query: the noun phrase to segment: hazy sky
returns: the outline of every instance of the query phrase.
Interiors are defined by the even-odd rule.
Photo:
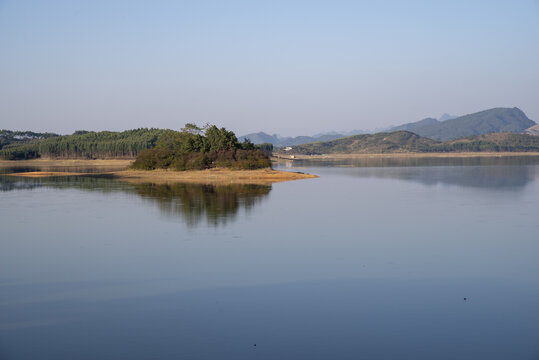
[[[288,135],[311,134],[324,131],[374,128],[439,116],[446,112],[459,115],[499,106],[521,108],[530,118],[539,122],[539,0],[365,1],[296,1],[292,0],[244,1],[113,1],[0,0],[0,128],[70,133],[77,129],[98,130],[118,130],[141,127],[180,128],[185,122],[214,123],[242,134],[257,131]]]

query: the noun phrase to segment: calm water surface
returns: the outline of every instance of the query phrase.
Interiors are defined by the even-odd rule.
[[[321,178],[262,186],[130,185],[112,179],[93,177],[29,179],[0,176],[0,359],[539,359],[539,158],[514,158],[510,159],[483,159],[377,160],[281,164],[281,168],[318,174]],[[0,174],[15,171],[4,168]]]

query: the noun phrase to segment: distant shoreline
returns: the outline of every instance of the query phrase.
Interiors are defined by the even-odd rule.
[[[292,160],[333,160],[356,159],[390,158],[462,158],[485,157],[526,157],[535,156],[539,157],[539,152],[474,152],[452,153],[373,153],[349,154],[342,154],[342,153],[318,155],[287,155],[279,154],[272,157],[273,161]]]
[[[292,155],[276,154],[271,157],[271,161],[292,160],[314,160],[318,159],[327,160],[332,160],[372,158],[459,158],[482,157],[531,157],[535,156],[539,157],[539,152],[462,152],[458,153],[446,152],[443,153],[437,152],[427,153],[357,153],[351,154],[345,153],[341,153],[318,155],[304,155],[290,154]],[[0,166],[16,166],[20,165],[31,166],[63,166],[67,167],[71,166],[75,167],[82,166],[125,166],[126,170],[134,161],[134,159],[97,159],[93,160],[85,159],[33,159],[29,160],[0,160]]]

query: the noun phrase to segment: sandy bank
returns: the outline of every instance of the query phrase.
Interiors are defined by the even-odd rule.
[[[46,171],[38,172],[21,172],[6,174],[10,176],[16,176],[38,178],[65,176],[87,176],[91,177],[100,176],[106,176],[115,179],[132,183],[149,183],[162,184],[183,182],[184,183],[191,183],[221,185],[232,184],[252,184],[269,185],[273,183],[280,182],[313,178],[319,177],[315,175],[294,172],[278,171],[269,169],[249,170],[208,169],[210,170],[190,171],[173,171],[165,170],[143,171],[128,170],[87,174],[89,173],[61,172]]]
[[[254,184],[267,185],[278,182],[315,178],[319,177],[315,175],[292,172],[279,171],[268,169],[248,170],[208,169],[210,170],[186,171],[181,172],[177,171],[157,170],[151,171],[140,171],[128,170],[111,173],[117,178],[128,182],[153,183],[162,184],[178,182],[222,185],[227,184]]]

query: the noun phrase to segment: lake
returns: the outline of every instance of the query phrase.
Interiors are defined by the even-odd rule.
[[[437,359],[539,359],[539,158],[520,158],[388,159],[281,163],[276,168],[317,174],[321,178],[280,183],[269,186],[242,185],[226,186],[129,184],[103,177],[14,178],[0,174],[0,359]],[[2,168],[0,173],[15,172],[13,168]],[[37,169],[26,167],[15,170],[32,171]],[[93,170],[77,168],[77,172]]]

